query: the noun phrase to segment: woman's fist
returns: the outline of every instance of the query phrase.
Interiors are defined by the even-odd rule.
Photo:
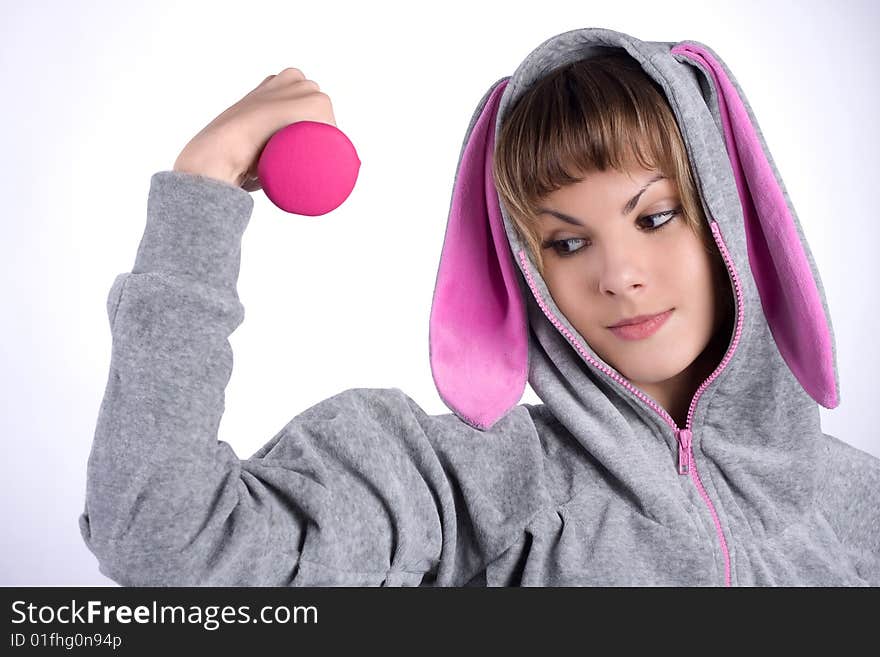
[[[270,75],[245,96],[218,116],[190,140],[176,160],[174,170],[218,179],[251,192],[261,189],[261,183],[257,175],[257,164],[264,147],[276,132],[293,123],[306,120],[336,125],[330,97],[321,91],[317,82],[305,78],[304,74],[297,68],[286,68],[276,75]]]

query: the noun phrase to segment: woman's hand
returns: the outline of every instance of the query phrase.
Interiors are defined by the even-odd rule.
[[[286,126],[299,121],[308,120],[336,125],[330,97],[321,91],[317,83],[307,79],[298,68],[286,68],[276,75],[269,75],[253,90],[214,119],[187,144],[176,160],[174,170],[218,179],[251,192],[262,189],[256,170],[260,155],[271,137]]]

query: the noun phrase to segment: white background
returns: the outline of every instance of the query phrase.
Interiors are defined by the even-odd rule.
[[[608,27],[651,41],[700,40],[723,57],[748,96],[811,246],[828,297],[837,344],[843,402],[835,411],[821,410],[823,430],[880,457],[880,415],[875,378],[880,350],[877,329],[878,139],[880,3],[870,1],[792,2],[741,0],[734,2],[543,2],[387,3],[221,1],[1,2],[0,31],[3,233],[2,403],[3,479],[0,585],[109,585],[80,537],[77,520],[84,503],[86,464],[108,373],[111,344],[105,301],[116,274],[130,271],[145,222],[151,174],[170,169],[182,148],[200,129],[268,76],[295,65],[330,95],[338,126],[352,139],[363,162],[356,188],[344,205],[325,217],[303,218],[281,212],[259,192],[244,240],[238,289],[247,316],[231,338],[235,361],[219,436],[246,458],[296,415],[335,393],[354,387],[400,387],[432,415],[449,412],[435,391],[428,359],[428,318],[459,151],[471,114],[491,83],[508,74],[541,42],[558,33],[582,27]],[[540,402],[529,388],[522,402]]]

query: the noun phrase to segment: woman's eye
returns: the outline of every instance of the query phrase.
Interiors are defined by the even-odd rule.
[[[680,209],[679,208],[649,215],[640,218],[646,220],[650,220],[651,224],[646,227],[646,230],[650,232],[661,228],[665,226],[679,213]],[[657,220],[665,218],[665,221],[657,223],[653,220]]]
[[[563,256],[569,256],[585,247],[570,247],[569,245],[573,242],[584,242],[585,240],[578,238],[568,238],[566,239],[558,240],[551,243],[551,247],[555,250],[558,255]]]

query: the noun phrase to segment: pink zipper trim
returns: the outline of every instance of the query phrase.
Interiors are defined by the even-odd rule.
[[[704,381],[693,396],[689,409],[685,428],[680,429],[667,411],[650,399],[621,376],[591,357],[572,334],[565,328],[545,303],[535,286],[524,248],[518,253],[527,281],[539,306],[546,316],[557,329],[588,362],[600,371],[623,386],[659,414],[670,427],[674,430],[679,447],[678,472],[683,475],[690,474],[691,478],[709,510],[715,525],[725,563],[725,586],[731,586],[729,550],[719,518],[713,505],[700,480],[692,447],[692,421],[697,402],[703,392],[720,374],[726,367],[738,345],[742,328],[742,311],[743,297],[740,282],[716,223],[713,219],[709,224],[715,240],[734,282],[737,301],[737,324],[734,339],[722,361],[709,378]]]
[[[697,390],[691,402],[686,423],[686,428],[688,435],[684,438],[688,463],[692,465],[691,474],[693,480],[709,509],[714,521],[723,553],[725,557],[725,586],[730,586],[730,563],[729,552],[719,518],[711,501],[703,486],[696,468],[691,441],[691,435],[692,421],[697,401],[704,391],[720,374],[726,367],[737,347],[741,336],[743,316],[742,312],[743,302],[742,288],[726,246],[716,223],[713,219],[710,224],[713,235],[728,269],[731,273],[734,283],[737,301],[737,310],[736,315],[737,323],[733,343],[719,365],[713,373]],[[681,435],[682,430],[677,430],[677,435]]]

